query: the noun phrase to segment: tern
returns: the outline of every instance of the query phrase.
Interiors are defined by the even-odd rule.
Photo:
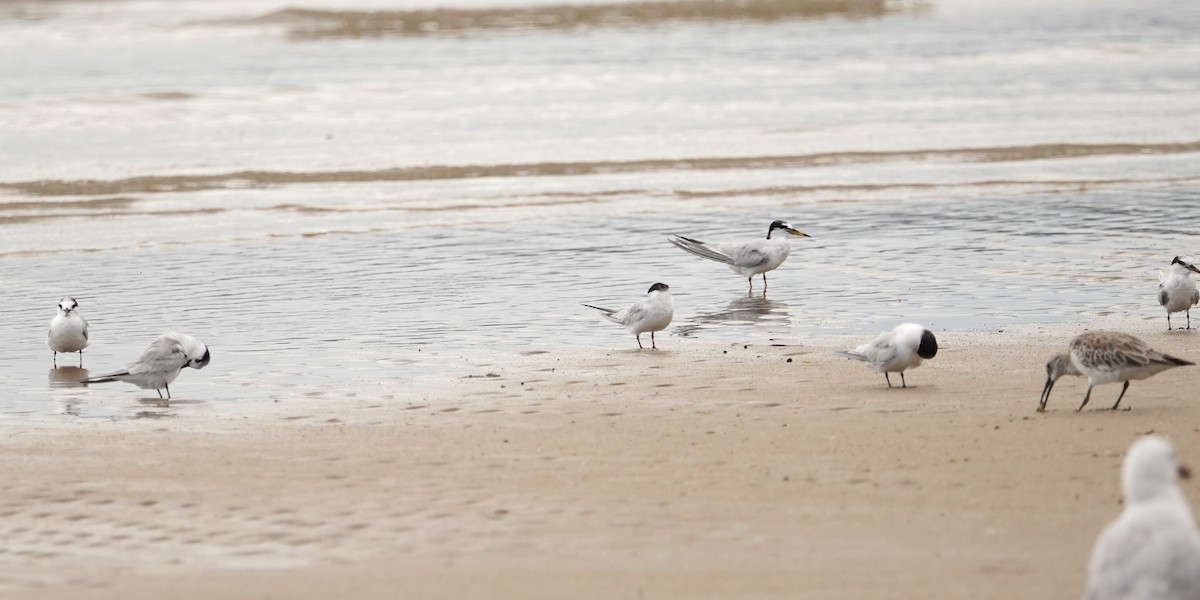
[[[1189,257],[1183,257],[1175,256],[1170,266],[1171,274],[1164,276],[1160,271],[1160,280],[1158,298],[1159,304],[1167,310],[1168,330],[1171,330],[1170,314],[1183,311],[1187,316],[1187,329],[1190,329],[1190,308],[1200,302],[1200,292],[1197,288],[1196,282],[1191,278],[1191,272],[1200,273],[1200,269],[1195,266]]]
[[[57,315],[50,321],[47,340],[47,344],[53,352],[53,361],[56,367],[57,353],[61,352],[65,353],[78,352],[82,367],[82,351],[89,345],[88,323],[78,312],[78,304],[74,298],[68,296],[61,299],[57,308]]]
[[[777,220],[770,224],[766,238],[747,241],[711,244],[679,235],[669,238],[672,244],[692,254],[728,265],[731,270],[747,278],[750,292],[753,292],[753,276],[762,274],[764,295],[767,287],[766,273],[779,267],[788,258],[790,251],[790,244],[785,235],[771,236],[777,232],[803,237],[812,237],[796,229],[785,221]]]
[[[673,317],[673,305],[668,285],[661,283],[655,283],[649,289],[646,297],[636,302],[629,308],[617,311],[586,304],[582,306],[598,310],[604,318],[624,326],[636,337],[639,348],[644,348],[640,340],[641,333],[650,332],[652,345],[652,349],[656,349],[654,332],[662,330],[669,326]]]
[[[167,393],[167,399],[171,398],[169,384],[175,380],[184,366],[202,370],[210,361],[211,355],[206,345],[188,335],[173,332],[162,335],[152,342],[137,360],[117,371],[86,380],[85,383],[99,383],[115,381],[122,381],[134,384],[143,389],[155,389],[161,399],[163,388]]]
[[[907,388],[904,374],[905,370],[917,367],[926,359],[931,359],[936,356],[938,349],[937,340],[933,333],[921,325],[907,322],[879,335],[871,342],[862,345],[851,351],[840,351],[839,354],[867,363],[874,371],[884,374],[889,387],[893,387],[888,374],[892,372],[899,372],[902,380],[902,388]]]

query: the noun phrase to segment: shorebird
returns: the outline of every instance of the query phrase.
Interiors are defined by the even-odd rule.
[[[1199,269],[1193,264],[1190,257],[1183,257],[1175,256],[1170,266],[1171,274],[1164,276],[1160,271],[1160,278],[1158,302],[1167,310],[1168,330],[1171,330],[1170,314],[1183,311],[1187,316],[1187,327],[1190,331],[1190,308],[1200,302],[1200,291],[1191,277],[1191,272],[1200,273]]]
[[[1086,600],[1179,600],[1200,598],[1200,534],[1188,504],[1175,479],[1191,477],[1188,468],[1180,464],[1170,443],[1161,437],[1147,436],[1136,441],[1127,453],[1122,470],[1124,506],[1120,515],[1103,530],[1095,543],[1089,563]]]
[[[53,352],[53,362],[56,367],[57,353],[62,353],[79,352],[80,366],[82,366],[82,351],[89,345],[88,323],[78,312],[78,304],[74,298],[68,296],[61,299],[57,308],[57,315],[50,321],[47,340],[47,344]]]
[[[907,323],[899,325],[890,331],[883,332],[870,343],[862,345],[851,351],[838,351],[842,355],[865,362],[874,370],[884,374],[889,387],[893,387],[888,374],[892,372],[899,372],[902,380],[902,388],[907,388],[904,374],[905,370],[919,366],[924,359],[931,359],[937,354],[938,348],[936,338],[932,332],[918,324]]]
[[[1043,413],[1054,383],[1064,375],[1084,376],[1088,378],[1088,389],[1078,411],[1088,404],[1093,386],[1122,381],[1124,385],[1112,409],[1116,410],[1131,380],[1144,379],[1173,367],[1190,365],[1194,363],[1153,350],[1143,341],[1131,335],[1112,331],[1094,331],[1080,334],[1069,342],[1068,352],[1054,356],[1046,364],[1047,378],[1040,400],[1038,411]]]
[[[183,367],[202,369],[210,362],[211,355],[206,345],[188,335],[173,332],[164,334],[153,341],[136,361],[114,372],[88,379],[84,383],[99,383],[115,381],[124,381],[145,389],[155,389],[161,399],[163,388],[167,393],[167,399],[171,398],[169,384],[176,379]]]
[[[753,293],[753,276],[762,274],[764,295],[767,287],[766,273],[779,267],[788,258],[790,251],[790,243],[784,235],[771,236],[778,231],[787,234],[803,237],[812,237],[797,230],[784,221],[776,220],[770,224],[766,238],[747,241],[711,244],[679,235],[670,238],[671,243],[688,252],[701,257],[726,264],[734,272],[740,274],[748,279],[749,291]]]
[[[669,326],[673,317],[673,305],[668,285],[663,283],[655,283],[649,289],[645,298],[638,301],[628,308],[617,311],[586,304],[582,305],[599,311],[601,315],[608,320],[625,326],[630,332],[635,334],[639,348],[644,348],[640,340],[640,333],[651,332],[652,349],[656,349],[654,332],[662,330]]]

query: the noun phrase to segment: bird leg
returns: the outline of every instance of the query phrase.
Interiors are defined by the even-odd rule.
[[[901,370],[900,375],[902,379],[902,388],[907,388],[906,384],[904,374],[903,370],[902,372]]]
[[[169,388],[169,384],[165,384],[164,386],[167,392],[167,399],[170,400],[171,398],[171,396]]]
[[[753,276],[749,276],[751,277],[748,277],[749,289],[749,293],[751,293],[752,295],[753,289]]]
[[[656,349],[655,341],[654,332],[651,332],[652,348],[652,349]]]
[[[82,350],[80,350],[79,353],[79,366],[82,367]]]
[[[57,367],[57,361],[56,363],[57,355],[57,351],[53,351],[53,363],[54,367]]]
[[[1190,329],[1190,309],[1186,309],[1185,313],[1187,317],[1187,329],[1191,330]]]
[[[890,381],[889,373],[885,372],[885,380],[887,381],[889,388],[892,388],[893,387]]]
[[[1116,403],[1113,405],[1112,410],[1117,410],[1121,400],[1130,383],[1129,381],[1125,381],[1122,390],[1117,399]]]
[[[765,271],[762,275],[764,284],[763,292],[765,298],[765,296],[767,289],[767,279]]]
[[[1170,318],[1170,313],[1169,311],[1167,315],[1168,319],[1168,330],[1172,330]],[[1190,316],[1189,319],[1190,321]]]
[[[162,394],[160,390],[156,388],[156,392],[158,395],[161,400],[162,398]]]
[[[1092,390],[1092,386],[1090,383],[1082,403],[1077,410],[1077,412],[1081,411],[1088,402],[1090,398],[1090,394]]]
[[[641,342],[640,341],[640,333],[639,333],[634,337],[636,337],[639,348],[639,349],[643,349],[644,348]]]

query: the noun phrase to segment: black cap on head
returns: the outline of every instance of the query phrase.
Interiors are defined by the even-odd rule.
[[[930,359],[937,355],[938,345],[935,337],[933,333],[927,329],[923,331],[917,353],[922,359]]]
[[[1179,256],[1175,256],[1171,264],[1186,264],[1181,259]]]
[[[658,291],[665,291],[669,290],[669,285],[662,283],[654,283],[649,289],[647,293]]]

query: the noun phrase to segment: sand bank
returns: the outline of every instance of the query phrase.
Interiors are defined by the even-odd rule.
[[[1096,534],[1120,509],[1117,476],[1122,453],[1136,436],[1153,430],[1173,438],[1185,462],[1200,463],[1200,404],[1192,392],[1200,369],[1181,368],[1132,385],[1124,401],[1132,411],[1074,411],[1085,390],[1082,379],[1061,380],[1045,414],[1035,413],[1045,360],[1079,328],[1031,328],[1019,333],[942,333],[940,356],[908,376],[910,389],[887,389],[882,377],[831,353],[860,339],[826,337],[788,346],[715,344],[665,338],[662,351],[573,350],[484,359],[445,357],[463,363],[457,375],[389,391],[390,400],[366,390],[350,401],[283,401],[251,414],[187,413],[161,420],[8,422],[0,439],[2,495],[0,589],[7,598],[393,598],[397,597],[494,598],[946,598],[1079,597],[1085,562]],[[1124,326],[1166,352],[1200,359],[1200,332],[1160,332],[1160,322],[1136,321]],[[1109,407],[1120,386],[1104,386],[1093,395],[1093,406]],[[1200,492],[1193,483],[1184,488],[1195,506]]]

